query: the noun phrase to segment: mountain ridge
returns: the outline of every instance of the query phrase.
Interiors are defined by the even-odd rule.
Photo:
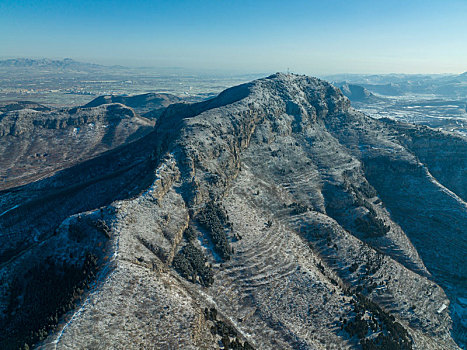
[[[462,260],[466,241],[454,231],[465,229],[464,184],[455,185],[465,172],[465,138],[423,127],[374,120],[351,108],[349,100],[334,86],[312,77],[277,74],[226,90],[216,98],[198,104],[171,105],[161,114],[154,130],[141,139],[49,178],[0,195],[0,224],[4,232],[25,244],[21,257],[13,255],[0,269],[3,281],[28,270],[28,259],[42,261],[50,254],[52,260],[83,262],[85,250],[95,253],[100,271],[95,289],[85,296],[81,308],[59,331],[51,334],[43,344],[80,347],[99,346],[182,346],[186,348],[217,348],[218,341],[244,348],[368,348],[390,344],[404,348],[458,348],[451,337],[465,341],[455,298],[466,290],[455,280],[464,274]],[[61,205],[60,212],[52,209],[40,223],[24,222],[21,212],[32,194],[38,199],[49,192],[48,206]],[[408,215],[393,210],[405,199],[405,191],[391,188],[399,178],[410,191],[415,210]],[[425,244],[410,224],[419,220],[423,223]],[[25,224],[38,231],[34,239],[20,229]],[[459,195],[457,199],[440,190],[440,182]],[[69,192],[68,198],[53,196],[53,187]],[[430,164],[420,162],[431,152],[440,153]],[[441,217],[437,214],[439,199],[446,205]],[[449,160],[450,171],[444,174],[441,161]],[[436,226],[429,217],[445,219],[445,224]],[[30,203],[30,216],[39,211],[38,204]],[[438,237],[446,237],[449,245],[440,248]],[[444,259],[442,266],[435,257],[438,247]],[[9,316],[1,322],[17,322],[17,316]],[[94,193],[89,204],[80,200]],[[437,142],[422,141],[435,134]],[[127,342],[130,333],[139,345]],[[44,242],[39,250],[34,241]],[[416,192],[426,186],[426,193]],[[438,183],[431,173],[441,178]]]
[[[43,58],[39,59],[23,58],[10,58],[12,59],[0,60],[0,67],[28,68],[39,67],[47,68],[70,69],[83,68],[92,69],[98,69],[104,66],[98,64],[92,63],[87,63],[76,61],[72,59],[68,58],[60,59],[53,59]]]

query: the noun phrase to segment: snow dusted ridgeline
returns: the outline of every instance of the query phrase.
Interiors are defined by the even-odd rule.
[[[95,107],[80,107],[56,109],[30,103],[15,104],[9,103],[2,109],[0,103],[0,152],[2,156],[0,160],[0,189],[4,189],[19,186],[51,175],[58,170],[68,167],[143,136],[152,130],[154,122],[135,114],[135,110],[121,104],[108,104]]]
[[[97,270],[94,284],[84,289],[76,312],[40,343],[55,348],[219,348],[219,342],[228,348],[285,349],[369,348],[382,344],[403,349],[454,349],[467,338],[460,320],[464,294],[467,211],[465,205],[466,139],[424,128],[374,120],[352,109],[340,91],[324,81],[304,76],[278,74],[226,90],[214,99],[197,104],[171,105],[159,118],[154,131],[139,140],[49,178],[0,195],[0,227],[9,243],[1,266],[3,325],[14,323],[22,313],[21,285],[13,302],[8,293],[13,276],[26,273],[34,263],[48,260],[83,263],[86,252],[94,254]],[[439,138],[436,143],[422,142],[431,133]],[[30,239],[25,227],[36,232],[37,242]],[[23,215],[27,207],[29,220]]]

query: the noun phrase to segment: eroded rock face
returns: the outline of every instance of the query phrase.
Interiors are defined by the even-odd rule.
[[[58,170],[96,156],[101,153],[143,136],[151,131],[154,123],[147,119],[139,116],[130,108],[121,104],[107,104],[96,107],[77,107],[69,109],[54,109],[31,103],[9,103],[0,110],[0,152],[2,156],[0,160],[0,190],[21,185],[52,174]]]
[[[10,281],[44,260],[69,261],[70,254],[82,264],[84,251],[94,254],[99,270],[75,307],[59,325],[46,325],[44,329],[53,330],[40,345],[46,348],[150,348],[217,349],[221,343],[227,348],[255,349],[323,349],[368,348],[374,345],[405,349],[454,349],[466,339],[461,323],[463,310],[457,299],[464,294],[467,209],[465,199],[465,139],[425,128],[374,120],[352,109],[348,100],[340,91],[324,81],[304,76],[278,74],[223,91],[217,98],[197,104],[170,106],[160,117],[154,131],[138,141],[49,178],[2,194],[0,225],[5,243],[1,268],[3,324],[16,318],[10,305]],[[28,337],[20,334],[1,345],[35,343],[44,338],[44,334]],[[17,297],[12,304],[19,310],[24,307]],[[446,159],[461,159],[444,166],[443,153]],[[26,219],[25,211],[38,220]]]

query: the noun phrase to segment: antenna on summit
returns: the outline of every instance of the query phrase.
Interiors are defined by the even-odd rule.
[[[287,75],[291,74],[290,73],[290,69],[288,66],[287,71]]]

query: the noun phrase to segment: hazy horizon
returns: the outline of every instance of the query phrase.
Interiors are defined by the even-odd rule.
[[[249,76],[253,75],[264,76],[277,73],[281,73],[304,74],[309,75],[315,73],[311,71],[294,71],[289,68],[278,70],[263,71],[255,70],[246,71],[241,69],[203,68],[191,68],[179,66],[136,65],[131,63],[126,65],[122,64],[115,64],[104,61],[96,60],[87,60],[70,57],[56,57],[34,56],[0,56],[0,61],[15,59],[23,59],[40,60],[42,59],[54,61],[60,61],[70,59],[76,62],[87,64],[97,64],[106,67],[118,67],[132,69],[147,69],[157,73],[168,72],[173,73],[178,71],[189,74],[201,74],[238,75],[242,75]],[[467,67],[465,70],[456,72],[419,72],[415,73],[411,72],[408,73],[403,71],[397,72],[355,72],[338,71],[330,73],[316,73],[315,75],[319,77],[329,77],[327,78],[349,75],[361,76],[382,75],[414,75],[440,76],[447,75],[459,75],[467,72]]]
[[[27,57],[60,59],[65,58],[101,64],[159,68],[178,67],[189,70],[204,70],[251,73],[287,71],[304,74],[326,75],[341,74],[458,74],[467,70],[467,23],[464,19],[467,8],[467,1],[458,0],[425,2],[417,0],[409,2],[394,0],[376,3],[371,1],[293,1],[288,4],[278,1],[197,1],[143,1],[136,3],[122,0],[93,2],[89,0],[61,2],[56,0],[22,1],[5,0],[0,3],[1,56],[5,58]]]

